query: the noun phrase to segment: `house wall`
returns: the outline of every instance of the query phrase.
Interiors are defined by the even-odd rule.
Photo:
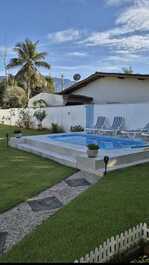
[[[136,79],[130,78],[121,79],[117,78],[101,78],[87,85],[83,88],[77,90],[73,92],[73,94],[78,95],[82,95],[92,97],[94,98],[94,103],[97,104],[118,103],[128,103],[145,102],[149,102],[149,80],[144,80],[144,81]]]
[[[99,116],[103,116],[107,117],[108,123],[108,125],[112,125],[113,120],[115,116],[121,116],[125,118],[126,124],[126,129],[137,129],[144,128],[144,127],[148,122],[149,124],[149,102],[145,103],[137,104],[119,104],[99,105],[94,105],[94,112],[93,117],[94,115],[93,124],[91,125],[96,124],[97,118]]]

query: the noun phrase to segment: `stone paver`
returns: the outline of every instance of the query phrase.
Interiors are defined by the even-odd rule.
[[[34,210],[34,212],[45,211],[52,210],[62,208],[63,206],[63,204],[55,197],[47,197],[47,198],[36,200],[32,200],[27,203],[30,205],[30,206],[33,212]]]
[[[4,248],[6,240],[7,234],[7,232],[0,232],[0,255],[4,254],[3,253]]]
[[[86,179],[82,178],[80,179],[72,179],[66,180],[66,182],[69,186],[74,187],[78,187],[81,186],[79,187],[86,186],[90,186],[90,184]]]
[[[37,196],[31,199],[26,202],[20,204],[14,208],[0,215],[0,255],[1,255],[11,249],[14,245],[20,241],[27,235],[30,233],[38,226],[51,216],[55,214],[57,211],[77,197],[83,192],[89,188],[90,186],[95,184],[100,178],[99,176],[93,175],[83,172],[78,172],[63,181],[41,193]],[[71,183],[72,185],[68,185]]]

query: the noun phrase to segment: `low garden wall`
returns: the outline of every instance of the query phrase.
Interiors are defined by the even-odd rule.
[[[43,121],[43,128],[50,128],[52,123],[58,124],[58,125],[63,127],[65,131],[69,131],[71,126],[75,126],[79,125],[84,128],[89,127],[95,126],[98,116],[106,116],[110,127],[112,123],[115,116],[123,116],[126,121],[126,129],[139,129],[144,127],[149,121],[149,102],[147,103],[125,104],[107,104],[95,105],[97,104],[90,105],[68,106],[63,106],[44,108],[46,113],[46,117]],[[0,123],[8,125],[17,125],[19,119],[20,113],[23,109],[0,109]],[[38,123],[33,113],[39,109],[29,108],[25,110],[30,114],[31,118],[32,126],[36,128]]]
[[[42,124],[43,128],[50,128],[52,123],[58,124],[58,125],[63,127],[65,131],[69,131],[71,126],[81,125],[84,129],[86,125],[86,111],[85,106],[68,106],[63,107],[54,107],[41,109],[46,111],[46,118],[44,119]],[[31,127],[36,128],[37,128],[38,124],[37,120],[34,116],[34,112],[40,109],[35,108],[37,109],[32,108],[29,108],[25,109],[1,109],[0,112],[0,124],[11,125],[9,126],[19,125],[20,121],[21,111],[26,112],[29,114],[30,118]]]

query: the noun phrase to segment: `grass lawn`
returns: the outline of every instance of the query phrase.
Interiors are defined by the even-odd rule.
[[[12,134],[15,128],[12,127],[4,126],[0,125],[0,213],[31,197],[36,194],[47,188],[52,186],[66,177],[72,174],[74,170],[58,164],[52,161],[45,159],[43,159],[37,156],[10,148],[6,146],[6,142],[5,137],[6,133]],[[39,132],[34,130],[24,130],[24,134],[39,134]],[[47,133],[47,131],[44,131],[40,133]]]
[[[5,256],[0,259],[1,262],[67,262],[72,261],[84,255],[108,238],[129,228],[141,222],[149,222],[149,164],[138,166],[110,173],[97,184],[84,193],[60,211],[54,216],[48,220],[30,235],[26,237],[23,241],[16,246]]]

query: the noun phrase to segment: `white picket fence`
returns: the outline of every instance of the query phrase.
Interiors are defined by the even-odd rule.
[[[75,263],[105,263],[111,260],[114,256],[124,252],[131,248],[135,246],[142,240],[149,240],[149,230],[147,226],[147,224],[141,224],[118,235],[114,238],[109,239],[93,251],[92,251],[84,257],[83,256],[80,260],[76,260]]]

